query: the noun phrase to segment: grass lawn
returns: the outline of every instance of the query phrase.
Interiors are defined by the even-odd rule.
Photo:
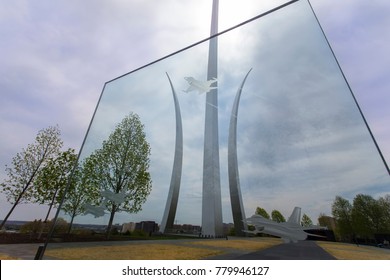
[[[203,248],[190,248],[185,246],[181,246],[168,244],[137,244],[131,245],[125,244],[127,245],[103,246],[72,248],[50,249],[46,250],[45,256],[53,257],[57,259],[68,260],[195,260],[222,253],[221,251],[216,249],[212,250]]]
[[[0,260],[18,260],[18,258],[12,257],[7,255],[1,254],[0,255]]]
[[[341,243],[321,241],[317,241],[317,244],[325,250],[336,258],[342,260],[390,260],[390,250],[378,248],[370,246],[358,246],[354,244]]]
[[[214,247],[234,249],[248,251],[255,251],[265,249],[282,243],[281,239],[273,238],[251,238],[253,239],[231,240],[205,240],[199,241],[189,242],[189,244],[200,245]]]
[[[270,238],[258,239],[256,238],[249,240],[204,240],[184,242],[179,245],[167,244],[127,244],[107,246],[99,246],[72,248],[46,249],[45,256],[66,260],[155,260],[193,260],[202,259],[224,253],[230,249],[246,251],[254,251],[270,247],[281,243],[280,239]]]

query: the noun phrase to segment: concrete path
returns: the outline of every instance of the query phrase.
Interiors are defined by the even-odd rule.
[[[44,244],[36,243],[22,243],[18,244],[0,244],[0,254],[3,254],[17,259],[32,260],[33,260],[37,252],[39,246],[43,245]]]
[[[297,243],[291,243],[281,244],[270,248],[236,257],[235,259],[240,260],[333,260],[337,259],[328,253],[313,241],[300,241]]]

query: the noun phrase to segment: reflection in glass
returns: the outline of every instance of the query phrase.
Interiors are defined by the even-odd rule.
[[[266,209],[289,213],[296,205],[314,219],[321,213],[329,213],[331,203],[336,195],[352,197],[358,193],[378,194],[386,191],[389,185],[389,177],[353,99],[349,88],[307,2],[299,1],[291,5],[243,25],[219,36],[218,79],[218,101],[220,172],[222,196],[223,221],[230,224],[233,220],[230,205],[228,167],[228,149],[229,127],[233,104],[238,88],[249,69],[253,69],[245,82],[238,107],[236,141],[238,168],[243,207],[246,214],[251,215],[259,205]],[[175,219],[175,223],[200,225],[201,213],[205,103],[206,93],[199,94],[195,91],[188,91],[188,82],[184,77],[192,77],[200,81],[207,81],[207,62],[208,42],[204,42],[143,68],[106,83],[80,155],[80,165],[103,144],[124,117],[132,112],[138,115],[144,126],[146,138],[151,150],[149,170],[152,182],[152,190],[138,213],[130,214],[125,211],[116,214],[114,224],[145,221],[161,222],[169,188],[175,151],[176,119],[171,85],[167,79],[167,72],[177,93],[177,98],[180,105],[183,134],[183,154],[180,193]],[[109,223],[109,213],[87,211],[74,217],[74,227],[89,224],[105,226]],[[59,215],[68,221],[72,218],[64,208]]]

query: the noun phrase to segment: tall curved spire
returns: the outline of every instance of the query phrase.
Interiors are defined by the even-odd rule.
[[[183,148],[183,138],[182,121],[179,103],[177,97],[176,93],[168,73],[166,73],[168,79],[171,86],[174,102],[176,122],[176,131],[175,150],[173,166],[169,191],[165,209],[163,217],[160,228],[160,232],[165,232],[168,230],[173,228],[174,221],[176,213],[178,199],[181,181],[182,168]]]
[[[241,95],[243,87],[248,76],[252,69],[250,69],[243,80],[236,94],[232,110],[230,121],[229,131],[228,146],[228,164],[229,186],[233,219],[234,223],[235,231],[236,235],[241,236],[245,235],[244,230],[247,230],[247,227],[244,221],[246,217],[242,201],[242,198],[240,186],[238,165],[237,154],[237,123],[238,109]]]

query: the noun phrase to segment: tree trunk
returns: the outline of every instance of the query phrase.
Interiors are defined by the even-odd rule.
[[[22,191],[19,195],[17,199],[8,213],[2,222],[0,226],[0,230],[1,230],[7,221],[10,215],[11,215],[15,208],[19,203],[22,197],[25,193],[28,188],[32,182],[35,176],[38,171],[41,164],[42,164],[42,160],[38,165],[38,166],[33,172],[31,176]]]
[[[110,238],[111,230],[114,218],[116,212],[116,208],[115,203],[113,206],[112,204],[112,208],[111,210],[109,222],[107,227],[106,238],[108,239]]]
[[[30,184],[31,180],[30,180],[23,189],[21,193],[19,195],[17,199],[8,213],[2,222],[0,226],[0,230],[1,230],[14,210],[19,203],[22,197],[26,191]]]
[[[57,188],[54,193],[52,199],[52,200],[49,206],[49,209],[45,218],[44,222],[46,223],[49,217],[52,207],[53,207],[56,196],[57,196],[58,188]]]
[[[75,219],[76,213],[74,212],[71,217],[71,218],[68,229],[67,234],[70,234],[72,228],[74,217]]]

